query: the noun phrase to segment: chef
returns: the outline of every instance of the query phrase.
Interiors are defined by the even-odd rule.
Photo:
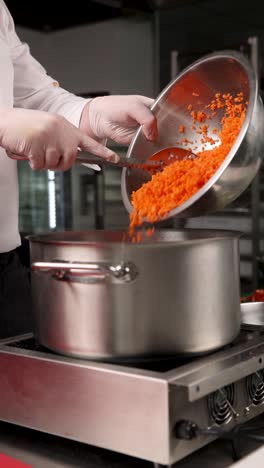
[[[22,333],[31,330],[30,305],[30,291],[26,273],[20,263],[15,250],[20,244],[18,221],[18,186],[16,161],[12,157],[18,154],[27,156],[32,170],[48,169],[66,171],[73,165],[79,147],[98,156],[117,162],[119,156],[103,144],[105,138],[110,138],[120,144],[128,145],[139,125],[143,125],[143,131],[147,139],[155,140],[157,136],[157,127],[155,118],[149,108],[153,100],[143,96],[111,96],[99,97],[89,100],[78,97],[61,88],[57,82],[47,74],[43,67],[31,56],[28,46],[20,41],[16,33],[13,20],[4,2],[0,0],[0,61],[1,65],[0,80],[0,338]]]

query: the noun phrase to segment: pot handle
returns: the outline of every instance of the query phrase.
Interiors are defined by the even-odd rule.
[[[126,283],[133,281],[137,277],[138,273],[137,267],[131,262],[120,262],[119,264],[113,265],[103,262],[94,263],[80,262],[71,262],[60,260],[56,261],[44,262],[35,262],[30,265],[33,272],[46,273],[53,272],[56,279],[69,281],[75,279],[76,282],[80,278],[88,277],[91,279],[98,279],[98,276],[105,278],[109,276]]]

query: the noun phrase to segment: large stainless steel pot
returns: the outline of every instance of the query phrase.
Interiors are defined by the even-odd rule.
[[[139,244],[132,244],[123,240],[124,233],[107,231],[69,232],[40,235],[30,237],[32,268],[33,307],[36,337],[41,344],[57,352],[67,355],[95,358],[131,357],[154,354],[189,353],[202,353],[211,351],[232,341],[239,331],[240,325],[239,246],[239,234],[231,231],[196,230],[156,232],[155,236]]]

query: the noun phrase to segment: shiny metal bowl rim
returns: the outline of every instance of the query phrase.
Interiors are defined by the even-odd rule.
[[[232,148],[221,165],[215,173],[203,187],[196,192],[193,196],[176,208],[170,211],[163,219],[176,216],[187,209],[203,196],[215,183],[223,173],[235,156],[247,132],[252,115],[257,102],[258,92],[258,84],[255,73],[248,60],[242,53],[231,50],[223,50],[206,55],[194,62],[183,70],[181,73],[166,86],[158,96],[151,107],[151,110],[155,113],[155,109],[164,96],[180,80],[189,72],[203,63],[208,61],[212,61],[219,58],[233,59],[240,63],[246,71],[249,82],[249,95],[247,112],[238,136]],[[124,205],[128,212],[132,212],[133,208],[129,198],[128,197],[126,187],[126,176],[127,170],[126,168],[122,170],[121,183],[121,192]],[[142,131],[142,126],[140,126],[135,135],[128,148],[126,156],[127,158],[131,157],[135,144],[139,135]]]

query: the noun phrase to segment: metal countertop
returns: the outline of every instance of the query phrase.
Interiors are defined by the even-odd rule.
[[[10,456],[30,465],[35,468],[135,468],[150,468],[155,466],[152,463],[105,450],[47,434],[1,422],[0,423],[0,452]],[[178,462],[173,466],[176,468],[199,468],[202,466],[205,468],[225,468],[233,465],[231,445],[229,441],[217,440],[183,460]],[[244,456],[260,447],[260,443],[252,442],[245,443],[244,439],[239,448],[239,443],[237,444],[240,452]]]

